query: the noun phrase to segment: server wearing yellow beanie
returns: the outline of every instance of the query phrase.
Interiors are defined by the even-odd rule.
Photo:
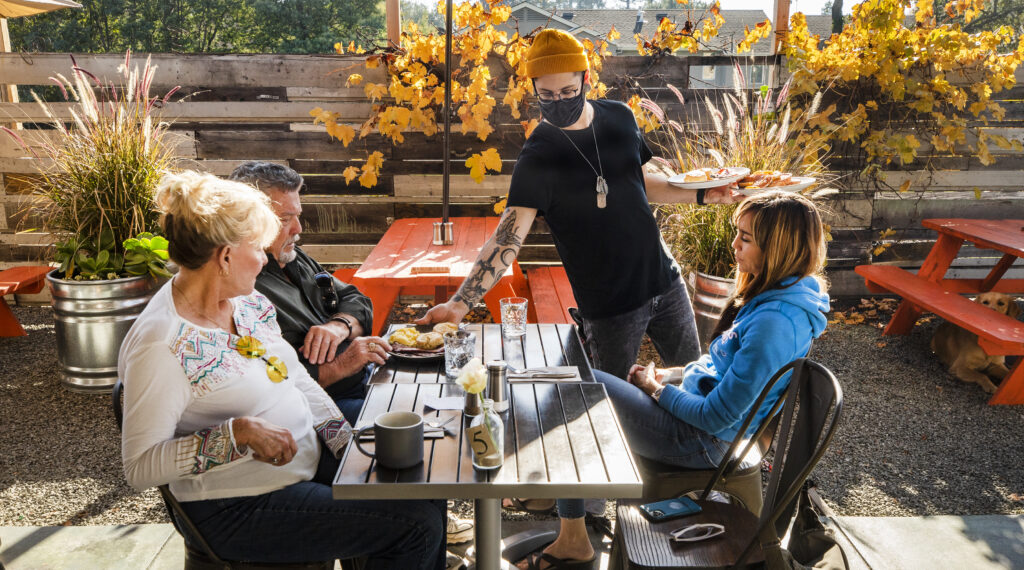
[[[565,31],[553,29],[545,29],[535,37],[527,56],[527,77],[534,79],[540,76],[559,73],[588,71],[589,65],[584,47],[575,37]]]

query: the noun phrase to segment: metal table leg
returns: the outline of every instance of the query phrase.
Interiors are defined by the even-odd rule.
[[[501,499],[474,499],[476,570],[498,570],[503,567],[501,555]]]

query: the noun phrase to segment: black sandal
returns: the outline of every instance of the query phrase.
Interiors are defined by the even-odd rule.
[[[556,570],[560,569],[583,570],[592,568],[597,556],[584,560],[562,559],[543,552],[536,552],[527,557],[527,568],[531,570],[541,570],[540,564],[542,560],[548,564],[547,569]]]
[[[592,528],[596,532],[610,539],[614,538],[613,530],[611,523],[607,517],[599,515],[595,515],[590,513],[586,513],[585,523]]]

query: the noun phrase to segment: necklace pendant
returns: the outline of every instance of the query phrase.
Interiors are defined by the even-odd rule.
[[[606,208],[607,204],[607,200],[608,188],[606,180],[602,176],[598,176],[596,185],[597,201],[597,206],[600,210]]]

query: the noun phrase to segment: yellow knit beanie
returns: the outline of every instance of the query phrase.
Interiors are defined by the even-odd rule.
[[[555,29],[544,29],[534,39],[527,56],[527,77],[534,78],[545,75],[568,72],[586,71],[589,67],[588,62],[583,45],[572,35],[564,31]]]

